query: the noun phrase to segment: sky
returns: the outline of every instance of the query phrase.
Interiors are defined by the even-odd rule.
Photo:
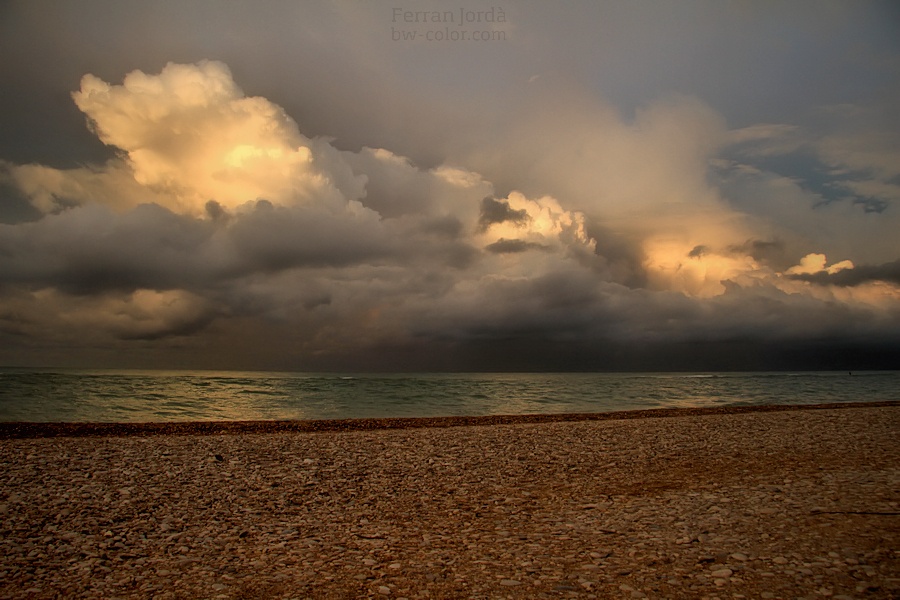
[[[257,369],[299,371],[622,371],[900,368],[900,9],[892,2],[648,1],[493,2],[277,1],[105,2],[0,2],[0,365],[99,368]]]

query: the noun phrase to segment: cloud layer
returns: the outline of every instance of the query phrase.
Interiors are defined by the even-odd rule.
[[[900,338],[900,288],[896,241],[887,235],[897,224],[896,157],[851,130],[807,140],[793,126],[765,124],[729,131],[721,115],[696,97],[670,96],[647,105],[628,121],[606,102],[547,78],[531,80],[534,92],[497,119],[493,135],[447,145],[445,159],[427,168],[389,148],[339,149],[333,139],[305,135],[284,109],[262,97],[244,95],[223,62],[169,63],[156,75],[133,70],[118,85],[87,74],[72,97],[95,136],[115,152],[106,162],[71,168],[1,162],[1,182],[28,201],[36,217],[0,225],[0,334],[10,347],[132,349],[136,354],[202,348],[212,364],[365,366],[365,354],[400,348],[482,347],[493,344],[593,352],[604,345],[802,342],[822,340],[897,342]],[[867,194],[825,202],[799,182],[753,165],[767,156],[781,156],[801,150],[850,175],[840,186],[846,193]]]

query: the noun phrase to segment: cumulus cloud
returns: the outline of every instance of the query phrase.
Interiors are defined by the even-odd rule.
[[[12,172],[38,208],[47,211],[86,195],[124,209],[149,200],[180,213],[197,215],[211,198],[228,210],[261,198],[284,206],[354,200],[361,196],[365,178],[355,175],[327,140],[311,140],[300,133],[296,124],[280,107],[261,97],[246,97],[235,84],[226,65],[212,60],[190,65],[169,64],[156,76],[137,71],[128,74],[121,85],[111,85],[92,75],[85,75],[72,99],[86,116],[90,127],[103,142],[120,150],[124,159],[109,162],[104,168],[61,171],[39,166],[12,167]],[[121,182],[116,198],[107,196]]]

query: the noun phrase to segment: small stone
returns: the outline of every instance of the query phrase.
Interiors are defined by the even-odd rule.
[[[384,596],[390,595],[391,591],[387,586],[380,586],[377,588],[377,592],[382,595],[386,595]]]
[[[745,554],[741,553],[737,552],[739,553],[734,553],[729,556],[734,559],[736,559],[734,560],[744,561],[748,560],[748,556]]]
[[[521,585],[521,582],[516,580],[509,579],[505,579],[500,581],[500,585],[511,587]]]
[[[776,564],[787,564],[788,560],[785,558],[781,556],[772,559],[772,562]]]
[[[711,572],[711,576],[715,578],[726,578],[730,577],[734,572],[730,569],[721,569]]]

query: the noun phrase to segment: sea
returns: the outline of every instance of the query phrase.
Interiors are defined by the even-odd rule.
[[[300,420],[504,415],[600,412],[664,408],[763,405],[783,405],[900,400],[900,371],[669,373],[569,373],[335,374],[275,372],[81,370],[0,368],[0,422],[153,422],[243,420]]]

